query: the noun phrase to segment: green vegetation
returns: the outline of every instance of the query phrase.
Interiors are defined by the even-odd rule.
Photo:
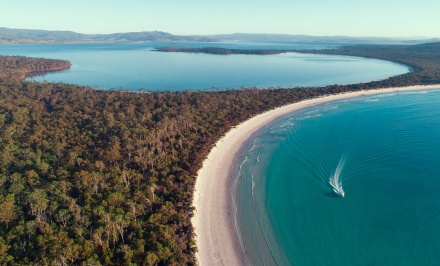
[[[58,71],[65,70],[71,67],[71,63],[69,61],[61,60],[57,60],[37,58],[30,58],[19,56],[0,56],[0,82],[3,83],[18,82],[23,81],[27,77],[35,76],[35,75]]]
[[[231,49],[215,47],[196,48],[174,47],[160,47],[153,50],[159,52],[173,52],[196,53],[200,53],[220,55],[242,54],[255,55],[270,55],[291,52],[295,50],[268,50],[246,49]]]
[[[0,260],[3,264],[18,265],[40,264],[47,265],[178,265],[195,263],[194,233],[190,221],[193,211],[191,204],[196,174],[203,160],[217,140],[233,126],[255,115],[282,105],[334,93],[380,87],[388,84],[401,85],[420,83],[439,83],[439,48],[422,57],[422,51],[396,53],[394,59],[412,66],[415,72],[383,81],[349,86],[329,86],[324,88],[282,89],[252,89],[211,92],[177,92],[133,93],[121,91],[99,91],[86,87],[64,84],[23,82],[23,77],[36,71],[45,71],[70,66],[67,61],[36,59],[21,57],[0,57]],[[379,57],[390,52],[373,50]],[[356,51],[339,49],[353,55]],[[411,56],[419,56],[410,62]]]

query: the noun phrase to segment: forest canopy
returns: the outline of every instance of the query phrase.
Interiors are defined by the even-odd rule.
[[[0,260],[3,264],[18,265],[40,264],[49,265],[170,265],[195,264],[196,245],[190,219],[193,215],[192,198],[196,175],[205,157],[218,139],[234,126],[257,114],[290,103],[334,93],[393,86],[440,83],[440,49],[437,43],[433,48],[422,46],[411,46],[410,51],[400,47],[392,53],[383,48],[356,47],[325,51],[331,53],[368,56],[397,61],[412,66],[413,72],[381,81],[343,86],[335,85],[322,88],[262,89],[227,90],[223,91],[137,93],[122,91],[102,91],[71,84],[24,82],[24,78],[32,74],[69,68],[68,61],[0,56],[0,159]]]

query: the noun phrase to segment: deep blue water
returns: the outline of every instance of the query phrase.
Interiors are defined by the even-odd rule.
[[[122,88],[137,91],[142,88],[149,91],[172,90],[196,90],[250,87],[292,87],[321,86],[337,84],[349,84],[383,79],[408,72],[408,67],[390,62],[372,59],[338,56],[294,54],[268,55],[264,56],[252,55],[230,55],[226,56],[202,54],[174,53],[167,53],[151,51],[155,47],[171,46],[200,47],[212,46],[229,48],[256,49],[323,49],[337,46],[333,44],[309,43],[285,44],[219,43],[135,43],[133,44],[63,44],[41,45],[0,45],[0,54],[7,55],[19,55],[70,60],[73,65],[71,69],[66,71],[48,74],[33,79],[37,81],[63,82],[96,87],[103,89],[117,89]]]
[[[250,262],[254,265],[384,265],[440,265],[440,90],[424,91],[378,95],[328,103],[299,111],[278,120],[257,135],[253,140],[241,167],[238,195],[238,217],[244,248]],[[344,198],[338,197],[332,190],[329,181],[339,168],[339,178],[346,193]]]

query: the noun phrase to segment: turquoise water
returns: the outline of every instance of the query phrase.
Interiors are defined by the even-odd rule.
[[[258,265],[440,265],[440,90],[425,91],[369,96],[329,103],[302,110],[278,120],[254,136],[241,166],[237,200],[238,222],[242,244],[250,264]],[[338,166],[345,197],[341,198],[332,191],[329,180],[337,171]]]
[[[150,91],[173,90],[200,90],[217,88],[266,87],[290,87],[323,86],[337,84],[349,84],[383,79],[408,72],[408,67],[390,62],[372,59],[339,56],[287,54],[262,56],[252,55],[231,55],[225,56],[204,54],[170,53],[157,52],[151,51],[154,47],[171,46],[201,47],[212,46],[229,48],[258,49],[318,49],[331,47],[336,45],[324,44],[261,44],[239,43],[136,43],[134,44],[63,44],[41,45],[0,45],[0,54],[7,55],[20,55],[69,60],[73,64],[71,69],[34,78],[37,81],[63,82],[96,87],[103,89],[116,89],[123,88],[137,91],[142,88]]]

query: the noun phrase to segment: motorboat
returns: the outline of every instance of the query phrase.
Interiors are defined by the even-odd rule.
[[[342,187],[333,187],[333,190],[338,196],[343,197],[345,196],[345,193]]]
[[[332,186],[333,190],[338,196],[343,197],[345,196],[345,193],[343,189],[342,185],[338,184],[335,184],[334,180],[330,180],[329,184]]]

